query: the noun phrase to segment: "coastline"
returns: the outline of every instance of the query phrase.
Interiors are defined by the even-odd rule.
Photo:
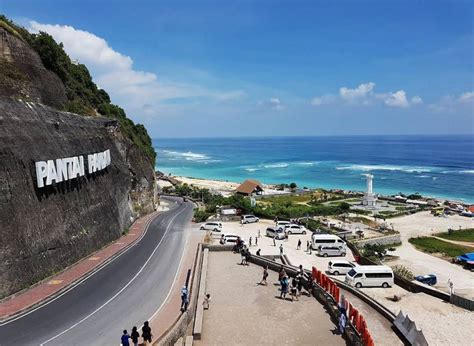
[[[228,196],[233,193],[236,189],[245,179],[240,182],[232,181],[221,179],[211,179],[187,176],[173,175],[174,174],[169,175],[165,174],[165,176],[170,177],[188,185],[193,185],[200,188],[205,188],[211,191],[219,193],[224,196]],[[442,198],[433,196],[421,195],[424,199],[431,199],[440,202],[448,201],[460,204],[471,204],[470,201],[466,201],[462,199],[448,198]],[[286,191],[276,190],[277,184],[266,184],[265,182],[261,181],[265,189],[266,194],[287,194],[290,192]],[[335,188],[329,189],[322,187],[317,187],[315,188],[310,188],[308,191],[320,189],[329,190],[341,190],[364,194],[365,191],[357,190],[348,190],[340,188]],[[374,192],[381,197],[388,197],[392,195]],[[162,187],[171,185],[172,184],[166,181]],[[163,181],[158,177],[158,181]]]

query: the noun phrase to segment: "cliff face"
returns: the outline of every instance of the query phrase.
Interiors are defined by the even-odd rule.
[[[40,103],[58,108],[64,105],[67,100],[64,86],[58,76],[44,67],[40,58],[36,52],[30,48],[28,44],[19,38],[7,32],[4,28],[0,27],[0,96],[13,97]]]
[[[64,85],[55,74],[45,69],[38,55],[23,41],[0,27],[0,290],[0,298],[10,295],[66,267],[116,239],[129,227],[135,217],[154,211],[154,172],[152,163],[134,143],[124,135],[117,120],[100,116],[90,117],[56,110],[67,101]],[[38,188],[35,162],[83,156],[101,152],[110,149],[110,164],[102,170],[92,173],[87,172],[82,176]]]

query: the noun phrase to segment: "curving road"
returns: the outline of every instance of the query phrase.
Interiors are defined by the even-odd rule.
[[[144,237],[134,246],[83,282],[55,300],[20,318],[0,326],[0,345],[89,345],[93,344],[110,345],[119,345],[123,328],[129,330],[135,325],[140,328],[143,322],[152,316],[167,298],[180,264],[186,242],[188,226],[193,214],[193,205],[188,202],[183,202],[179,199],[166,198],[177,203],[174,208],[157,216],[151,223]]]

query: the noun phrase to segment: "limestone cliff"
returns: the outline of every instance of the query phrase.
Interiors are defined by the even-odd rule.
[[[127,230],[135,217],[154,211],[154,189],[155,181],[153,165],[149,158],[123,131],[119,120],[108,117],[80,115],[59,110],[68,100],[63,83],[57,75],[44,67],[40,57],[25,41],[0,26],[0,240],[0,298],[10,295],[64,268],[114,240]],[[100,152],[110,150],[111,164],[103,170],[80,177],[37,188],[35,162],[58,159]]]

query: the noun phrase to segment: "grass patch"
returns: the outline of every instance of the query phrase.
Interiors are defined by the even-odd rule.
[[[429,253],[440,253],[446,256],[451,257],[455,257],[463,254],[467,252],[473,252],[474,248],[470,247],[463,246],[450,243],[431,237],[418,237],[416,238],[410,238],[409,241],[412,244],[418,249],[424,252]]]
[[[450,235],[448,232],[440,233],[436,234],[436,236],[446,239],[455,241],[474,242],[474,228],[470,228],[472,229],[453,230]]]

